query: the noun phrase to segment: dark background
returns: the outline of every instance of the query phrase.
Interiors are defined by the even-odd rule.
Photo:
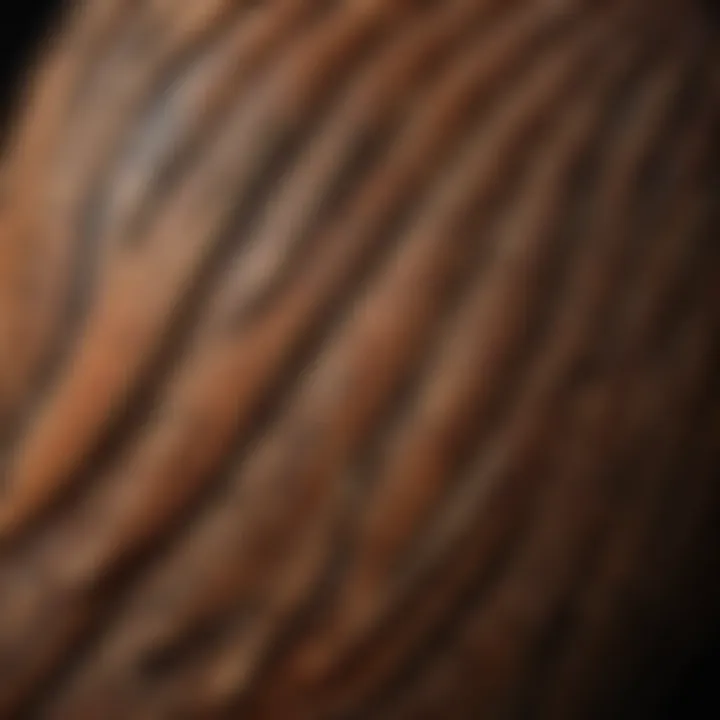
[[[54,22],[59,16],[68,0],[26,0],[25,5],[17,2],[7,3],[5,20],[0,19],[0,148],[14,99],[29,67],[38,54],[49,35]],[[656,720],[694,720],[720,718],[720,637],[709,638],[704,651],[685,667],[676,684],[668,688],[662,711],[656,715]],[[713,0],[705,0],[708,7],[718,10],[720,3]],[[708,22],[714,22],[709,15]],[[199,3],[204,0],[191,0]]]
[[[5,5],[5,16],[0,18],[0,145],[6,127],[11,105],[16,89],[21,83],[28,64],[36,56],[54,21],[60,14],[68,0],[27,0],[23,3],[16,0],[8,0]]]

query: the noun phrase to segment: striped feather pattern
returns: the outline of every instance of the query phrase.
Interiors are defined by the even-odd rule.
[[[659,691],[642,684],[651,672],[672,671],[671,654],[687,650],[716,615],[708,567],[717,546],[720,403],[719,225],[720,59],[716,33],[693,2],[606,0],[111,0],[75,3],[29,87],[3,161],[0,224],[0,717],[141,718],[615,718]]]

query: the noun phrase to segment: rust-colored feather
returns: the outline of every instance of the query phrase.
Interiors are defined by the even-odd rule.
[[[720,244],[720,43],[699,2],[507,0],[109,0],[74,3],[27,88],[8,138],[0,194],[0,717],[112,718],[577,718],[635,716],[661,695],[659,686],[716,623],[720,430]]]

